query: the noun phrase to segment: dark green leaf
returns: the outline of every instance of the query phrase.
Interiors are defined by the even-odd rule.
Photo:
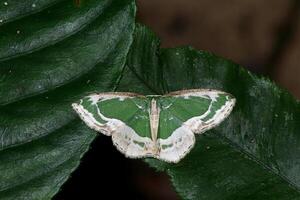
[[[83,124],[71,109],[71,103],[94,91],[113,91],[117,86],[123,70],[127,54],[131,43],[135,17],[135,5],[133,0],[91,0],[79,5],[74,4],[73,1],[25,1],[30,5],[35,2],[34,8],[39,10],[30,9],[23,1],[10,0],[6,7],[1,6],[0,15],[8,22],[0,26],[0,76],[0,194],[0,199],[50,199],[67,179],[72,171],[78,166],[80,159],[89,146],[96,134]]]
[[[145,160],[152,166],[168,173],[177,191],[183,199],[231,199],[273,199],[287,200],[300,199],[300,104],[290,95],[268,80],[254,75],[232,62],[203,51],[198,51],[188,47],[169,49],[159,49],[159,41],[155,35],[144,27],[137,27],[134,41],[128,56],[126,72],[123,76],[118,90],[129,90],[144,93],[165,93],[171,91],[192,88],[204,88],[219,89],[233,94],[237,100],[237,104],[231,116],[218,127],[203,135],[199,135],[194,149],[179,164],[169,164],[152,159]]]
[[[105,9],[111,5],[112,1],[110,0],[103,0],[99,2],[95,1],[89,1],[84,6],[78,7],[74,5],[73,1],[66,0],[40,12],[8,24],[1,26],[0,39],[0,59],[4,60],[34,51],[56,43],[76,33],[87,26],[103,13],[105,13]],[[73,42],[75,43],[84,40],[76,38],[78,39],[69,40],[69,44]],[[17,2],[12,2],[9,6],[16,6]],[[35,7],[41,3],[34,3]]]

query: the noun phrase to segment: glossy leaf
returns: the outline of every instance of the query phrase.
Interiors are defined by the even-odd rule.
[[[159,49],[159,41],[155,35],[147,29],[139,26],[136,31],[133,45],[127,59],[127,67],[123,67],[132,40],[131,36],[134,28],[135,6],[132,0],[91,0],[75,6],[72,1],[62,0],[21,1],[7,0],[0,8],[0,169],[0,199],[50,199],[59,189],[78,165],[80,159],[96,135],[79,120],[70,107],[71,103],[92,92],[113,91],[113,90],[138,92],[145,94],[162,94],[176,90],[192,88],[209,88],[222,90],[233,94],[237,100],[237,105],[232,115],[219,127],[197,138],[196,146],[188,156],[178,164],[168,164],[151,159],[146,160],[150,165],[168,173],[176,189],[183,199],[299,199],[300,172],[299,155],[300,137],[298,133],[300,129],[300,107],[298,102],[286,92],[268,80],[255,76],[232,62],[203,51],[197,51],[191,48]]]
[[[77,117],[71,107],[71,103],[79,99],[86,94],[95,91],[113,91],[116,87],[122,74],[128,51],[131,44],[135,18],[135,3],[131,0],[91,0],[78,5],[71,1],[48,0],[38,1],[22,1],[8,0],[6,6],[1,6],[0,17],[3,21],[0,25],[0,147],[0,199],[50,199],[59,189],[78,165],[81,157],[85,153],[96,134],[83,124]]]
[[[169,164],[152,159],[145,160],[152,166],[168,173],[176,190],[183,199],[267,199],[278,199],[283,200],[300,199],[299,189],[300,185],[300,104],[291,95],[268,80],[254,75],[232,62],[204,51],[198,51],[189,47],[169,49],[159,49],[159,39],[146,28],[139,26],[136,30],[134,41],[127,62],[126,75],[124,74],[118,89],[123,90],[131,88],[130,92],[151,93],[161,94],[176,90],[191,88],[205,88],[218,89],[233,94],[237,102],[232,114],[217,128],[213,129],[206,134],[198,136],[194,149],[178,164]]]

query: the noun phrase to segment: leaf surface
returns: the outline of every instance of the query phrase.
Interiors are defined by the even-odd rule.
[[[35,1],[7,1],[7,5],[0,7],[0,18],[3,22],[0,26],[0,159],[0,199],[51,199],[74,170],[79,165],[80,159],[88,149],[96,134],[82,123],[72,109],[71,104],[87,94],[95,91],[102,92],[115,90],[121,76],[132,39],[135,23],[135,5],[133,0],[91,0],[76,6],[72,1],[51,0]]]
[[[169,49],[159,49],[159,39],[145,27],[138,26],[135,33],[134,41],[128,56],[126,72],[123,76],[118,89],[123,90],[129,87],[134,92],[163,94],[171,91],[195,88],[203,88],[218,89],[233,94],[237,102],[232,114],[218,127],[202,135],[198,135],[196,144],[190,153],[178,164],[169,164],[152,159],[145,159],[151,166],[168,173],[176,190],[183,199],[231,199],[278,199],[283,200],[300,199],[299,189],[300,185],[300,104],[289,93],[262,77],[257,77],[236,64],[232,62],[204,51],[198,51],[189,47]]]

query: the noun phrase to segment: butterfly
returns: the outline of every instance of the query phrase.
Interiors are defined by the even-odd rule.
[[[73,109],[77,112],[81,119],[91,128],[105,135],[112,137],[113,143],[119,151],[123,153],[126,157],[133,158],[153,157],[171,163],[177,163],[191,150],[195,143],[195,134],[201,134],[210,129],[218,125],[231,113],[236,101],[232,95],[222,91],[206,89],[192,89],[173,92],[163,95],[148,95],[146,96],[134,93],[122,92],[112,92],[92,94],[81,99],[80,102],[72,104]]]

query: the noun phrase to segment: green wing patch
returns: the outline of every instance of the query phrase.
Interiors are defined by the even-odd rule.
[[[227,93],[220,91],[214,90],[196,89],[194,90],[185,90],[177,92],[167,94],[163,99],[170,102],[172,101],[174,102],[170,104],[168,109],[162,110],[165,112],[169,112],[173,116],[179,119],[195,133],[199,134],[204,132],[211,128],[215,127],[219,124],[229,115],[232,110],[235,103],[235,98],[231,95]]]

